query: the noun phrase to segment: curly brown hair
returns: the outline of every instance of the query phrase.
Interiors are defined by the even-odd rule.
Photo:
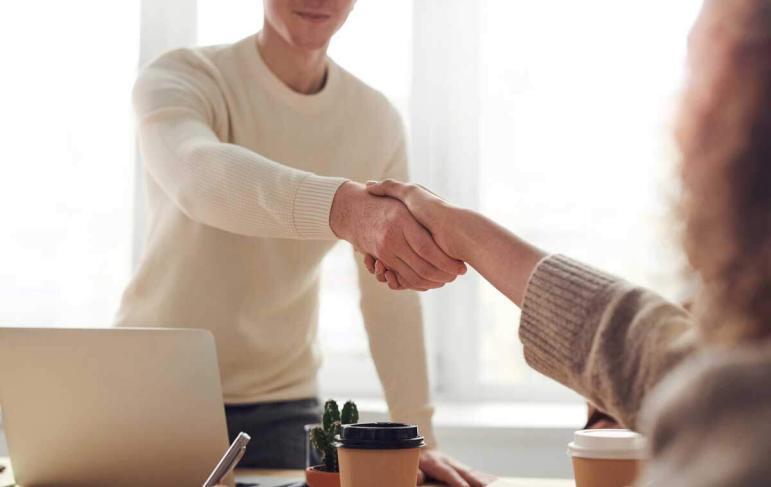
[[[678,140],[683,157],[682,172],[684,192],[685,246],[691,264],[701,277],[704,288],[701,316],[706,337],[717,342],[743,342],[760,339],[771,339],[771,0],[707,0],[690,39],[690,72],[679,119]]]

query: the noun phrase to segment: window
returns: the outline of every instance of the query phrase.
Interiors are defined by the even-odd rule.
[[[3,158],[0,182],[0,294],[3,303],[0,318],[1,325],[38,325],[103,326],[111,324],[120,294],[129,278],[131,261],[134,160],[130,91],[136,72],[139,42],[139,1],[105,2],[82,0],[75,2],[47,2],[42,12],[38,2],[9,2],[0,7],[0,43],[4,65],[9,68],[0,79],[0,127]]]
[[[479,206],[486,214],[548,250],[565,253],[663,293],[673,299],[681,299],[684,285],[679,272],[682,268],[672,218],[676,153],[670,137],[672,119],[684,70],[686,35],[701,3],[696,0],[668,2],[559,1],[555,2],[486,0],[480,13],[480,83]],[[475,331],[479,356],[477,376],[481,388],[499,390],[522,384],[537,384],[550,391],[550,382],[527,370],[513,329],[520,312],[486,283],[479,283],[480,318]]]

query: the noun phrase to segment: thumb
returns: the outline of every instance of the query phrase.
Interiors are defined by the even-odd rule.
[[[390,179],[387,179],[379,182],[373,181],[368,181],[366,184],[367,189],[370,194],[378,196],[388,196],[403,200],[405,191],[405,185]]]
[[[366,188],[369,193],[373,195],[380,196],[388,196],[385,191],[383,184],[379,181],[370,180],[366,182]]]

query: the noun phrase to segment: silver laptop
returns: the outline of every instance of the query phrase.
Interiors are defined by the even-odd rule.
[[[49,486],[129,486],[200,487],[228,446],[223,402],[214,341],[210,333],[205,330],[120,328],[98,329],[25,328],[0,328],[0,403],[16,482],[26,487]]]

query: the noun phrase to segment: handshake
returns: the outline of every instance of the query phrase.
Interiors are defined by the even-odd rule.
[[[424,291],[441,287],[467,271],[464,245],[457,228],[453,226],[453,212],[463,211],[451,206],[429,191],[417,185],[387,180],[378,183],[370,182],[365,185],[349,181],[343,184],[336,193],[330,213],[330,227],[339,238],[349,241],[357,251],[365,255],[365,263],[370,272],[394,290],[410,289]]]

